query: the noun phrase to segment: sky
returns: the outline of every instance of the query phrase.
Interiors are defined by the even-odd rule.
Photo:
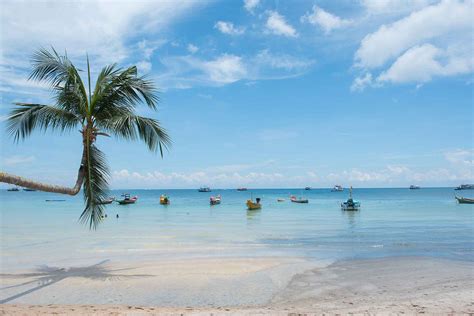
[[[158,119],[172,137],[173,145],[163,158],[148,151],[144,144],[101,138],[96,145],[106,153],[111,173],[111,188],[196,188],[204,185],[218,188],[331,187],[336,184],[358,187],[406,187],[412,184],[424,186],[453,186],[474,181],[473,105],[474,63],[474,1],[383,0],[323,1],[240,0],[218,1],[21,1],[5,0],[0,3],[0,88],[1,170],[53,184],[74,185],[83,145],[79,133],[62,134],[38,131],[25,141],[15,143],[6,131],[6,120],[14,102],[53,104],[49,86],[27,80],[30,69],[30,57],[37,48],[53,46],[59,52],[65,52],[78,67],[84,69],[87,54],[91,58],[92,78],[106,65],[116,63],[123,67],[136,65],[140,73],[154,80],[160,92],[160,104],[156,113],[141,105],[138,113]]]

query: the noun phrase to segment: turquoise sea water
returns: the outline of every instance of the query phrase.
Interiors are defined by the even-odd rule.
[[[340,203],[347,198],[349,192],[331,192],[327,189],[314,189],[308,192],[297,189],[264,189],[241,192],[234,190],[214,190],[210,193],[200,193],[195,190],[127,190],[133,195],[139,195],[137,204],[124,206],[115,203],[106,207],[108,216],[96,231],[91,231],[77,221],[83,206],[82,195],[72,197],[40,192],[14,192],[0,191],[1,211],[1,266],[3,271],[34,268],[39,265],[62,266],[95,263],[99,260],[145,261],[174,258],[209,257],[297,256],[312,259],[341,259],[409,255],[420,255],[474,261],[474,205],[460,205],[455,202],[453,188],[428,188],[419,190],[397,189],[354,189],[354,197],[361,202],[361,210],[357,212],[340,211]],[[262,198],[263,208],[259,211],[246,211],[245,202],[251,195]],[[309,204],[297,204],[289,202],[288,194],[303,195],[309,199]],[[222,194],[222,205],[209,206],[209,196]],[[163,193],[170,195],[171,206],[159,206],[159,196]],[[45,199],[66,199],[62,202],[46,202]],[[474,191],[460,191],[466,196],[474,196]],[[118,198],[124,190],[110,192]],[[286,202],[276,202],[279,197],[285,198]]]

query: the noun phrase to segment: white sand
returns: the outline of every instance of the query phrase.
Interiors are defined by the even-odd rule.
[[[187,261],[146,263],[134,268],[108,263],[94,267],[47,271],[41,275],[3,275],[1,279],[1,298],[6,304],[0,306],[0,314],[40,315],[56,313],[66,315],[94,314],[99,315],[140,315],[144,314],[193,315],[227,314],[232,315],[286,315],[292,313],[320,314],[351,313],[424,313],[429,314],[474,313],[474,272],[472,263],[426,258],[394,258],[341,262],[325,267],[315,267],[315,263],[294,259],[195,259]],[[32,283],[16,286],[31,281]]]

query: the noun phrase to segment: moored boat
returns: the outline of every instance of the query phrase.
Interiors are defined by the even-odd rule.
[[[305,190],[311,190],[311,187],[307,186],[306,188],[305,186]]]
[[[474,184],[461,184],[461,185],[455,188],[455,190],[467,190],[474,189]]]
[[[99,204],[103,205],[106,204],[111,204],[114,200],[115,202],[115,197],[110,197],[108,198],[103,200],[98,203]]]
[[[340,192],[344,191],[344,188],[340,185],[335,185],[331,190],[331,192]]]
[[[211,196],[210,199],[210,205],[216,205],[221,203],[221,195],[216,195],[218,196],[213,197],[215,196]]]
[[[13,188],[8,188],[7,191],[14,192],[20,191],[19,190],[19,188],[15,187],[11,187]]]
[[[237,191],[247,191],[247,188],[243,187],[239,187],[238,189],[237,187]]]
[[[277,202],[283,202],[286,200],[282,198],[277,198]]]
[[[420,186],[416,185],[410,185],[409,189],[413,190],[420,189]]]
[[[350,194],[349,199],[345,202],[341,203],[341,209],[345,211],[355,211],[359,210],[360,206],[360,202],[353,200],[352,195],[352,187],[350,187]]]
[[[169,198],[166,194],[162,194],[160,197],[160,204],[163,205],[168,205],[170,204],[170,200]]]
[[[474,199],[461,197],[455,196],[455,197],[459,204],[474,204]]]
[[[122,205],[130,204],[134,204],[138,199],[138,197],[136,196],[130,197],[130,194],[124,194],[121,196],[125,197],[121,200],[118,200],[117,202]]]
[[[198,189],[198,192],[211,192],[211,189],[208,187],[202,187]]]
[[[309,202],[308,199],[305,199],[301,197],[291,196],[290,198],[291,202],[298,203],[307,203]]]
[[[246,204],[249,211],[250,210],[256,210],[261,209],[260,198],[256,198],[256,200],[254,203],[252,199],[247,200]]]

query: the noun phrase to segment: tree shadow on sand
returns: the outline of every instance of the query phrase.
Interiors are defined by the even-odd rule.
[[[34,278],[33,280],[14,285],[3,287],[0,290],[4,290],[37,284],[37,286],[5,298],[0,299],[0,304],[7,303],[18,298],[59,282],[65,279],[73,277],[85,278],[93,280],[117,280],[125,278],[131,278],[148,277],[153,275],[141,274],[119,274],[115,272],[130,270],[133,268],[113,269],[109,269],[103,265],[110,260],[105,260],[93,265],[84,267],[72,267],[67,269],[63,268],[45,266],[41,266],[35,270],[37,272],[22,274],[0,274],[0,279],[5,279],[9,278],[13,279],[26,278]]]

